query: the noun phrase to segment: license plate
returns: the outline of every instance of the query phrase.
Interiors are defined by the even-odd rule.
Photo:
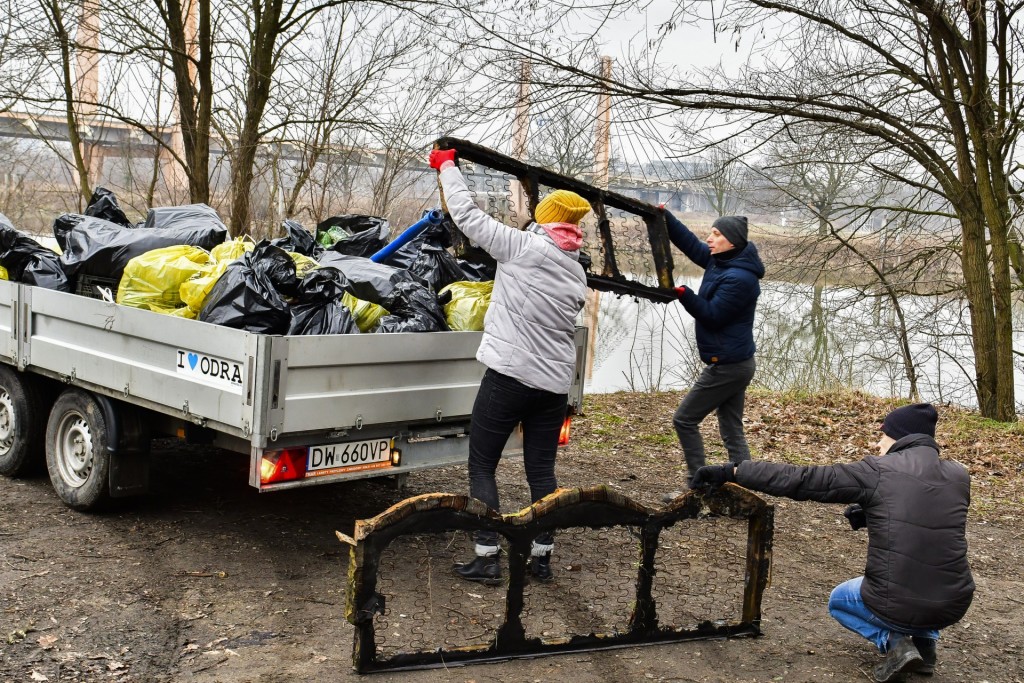
[[[306,477],[324,476],[333,474],[391,467],[391,438],[379,438],[373,439],[308,447]]]

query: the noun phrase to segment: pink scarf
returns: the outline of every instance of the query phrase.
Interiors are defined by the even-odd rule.
[[[582,244],[582,231],[578,225],[569,223],[551,223],[549,224],[541,224],[541,226],[559,248],[565,251],[572,251],[579,250]]]

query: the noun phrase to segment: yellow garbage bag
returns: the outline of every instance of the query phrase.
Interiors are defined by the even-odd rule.
[[[193,311],[186,306],[182,306],[177,308],[167,308],[154,304],[149,304],[149,310],[160,313],[176,317],[181,317],[190,319],[194,319],[197,317],[197,313]]]
[[[214,246],[211,250],[211,256],[217,261],[222,261],[229,262],[241,258],[244,254],[253,250],[256,244],[253,241],[244,237],[239,237]]]
[[[482,331],[484,326],[484,317],[490,304],[494,280],[480,282],[462,281],[453,283],[445,287],[438,292],[439,296],[451,291],[452,297],[451,301],[444,307],[447,322],[452,331]]]
[[[247,253],[253,251],[255,244],[252,240],[244,237],[239,237],[215,246],[211,251],[212,260],[190,279],[182,283],[180,289],[180,297],[191,313],[190,317],[195,318],[201,310],[206,297],[224,272],[230,263],[241,258]]]
[[[130,260],[126,266],[117,290],[116,303],[166,313],[184,305],[180,296],[180,285],[197,273],[212,260],[211,254],[200,248],[186,245],[177,245],[149,251]]]
[[[10,280],[8,272],[5,267],[1,266],[0,267],[0,279],[5,280]]]
[[[377,325],[378,321],[384,316],[390,314],[387,310],[380,306],[364,300],[359,299],[347,292],[342,296],[342,302],[350,311],[355,321],[361,332],[365,333]]]
[[[232,260],[225,260],[221,261],[211,261],[191,278],[180,284],[179,295],[181,300],[196,316],[201,310],[205,299],[216,283],[223,274]]]
[[[294,262],[296,266],[296,275],[300,280],[310,271],[320,267],[320,264],[315,260],[298,252],[287,252]]]

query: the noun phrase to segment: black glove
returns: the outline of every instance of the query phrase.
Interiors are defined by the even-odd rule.
[[[717,488],[728,482],[735,482],[735,463],[731,462],[721,465],[717,465],[703,466],[696,471],[689,485],[691,489],[703,488],[706,487]]]
[[[846,507],[843,513],[850,525],[852,530],[856,531],[866,526],[866,515],[860,504],[853,504]]]

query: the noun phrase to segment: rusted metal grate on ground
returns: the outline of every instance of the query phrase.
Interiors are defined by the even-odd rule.
[[[774,508],[754,494],[733,484],[707,494],[690,492],[663,509],[649,509],[606,487],[563,489],[515,514],[501,516],[465,495],[429,494],[405,500],[374,518],[357,522],[354,537],[338,536],[351,545],[347,617],[355,626],[354,664],[359,672],[427,667],[700,638],[759,635],[761,598],[769,579]],[[473,557],[472,532],[477,529],[495,530],[502,536],[502,584],[489,586],[467,582],[453,573],[454,564]],[[552,563],[554,580],[545,584],[530,580],[526,570],[533,538],[546,530],[556,534]]]

